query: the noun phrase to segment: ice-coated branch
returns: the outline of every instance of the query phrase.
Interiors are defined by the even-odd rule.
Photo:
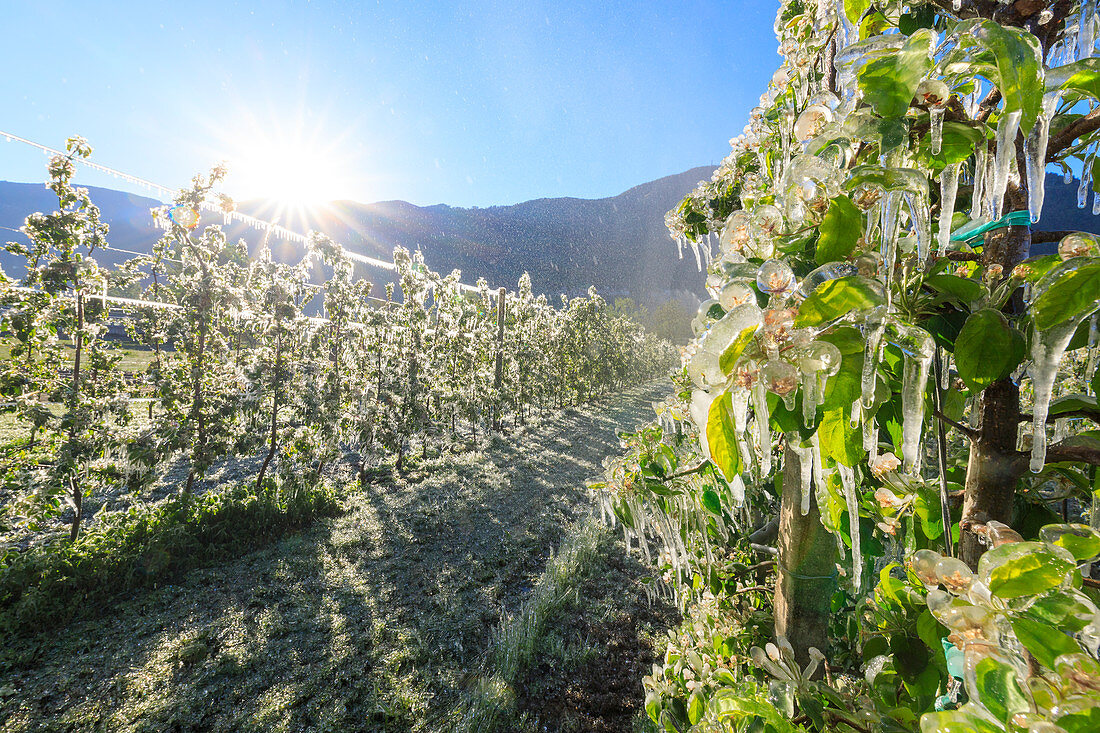
[[[1048,144],[1047,155],[1047,163],[1057,160],[1057,154],[1069,147],[1079,138],[1100,129],[1100,106],[1087,114],[1071,123],[1063,130],[1056,135],[1052,136]]]

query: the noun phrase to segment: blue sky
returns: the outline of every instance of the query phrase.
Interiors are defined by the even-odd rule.
[[[775,8],[770,2],[474,2],[95,2],[2,0],[0,129],[59,148],[71,133],[89,138],[99,162],[173,187],[224,158],[233,164],[227,191],[241,197],[290,193],[366,201],[404,199],[417,204],[494,205],[552,196],[602,197],[616,194],[636,184],[722,159],[779,62],[772,30]],[[44,179],[44,155],[0,137],[0,180],[37,181]],[[109,175],[81,174],[82,183],[127,188]]]

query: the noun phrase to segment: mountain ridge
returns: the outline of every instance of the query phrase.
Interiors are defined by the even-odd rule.
[[[664,226],[664,216],[702,179],[709,178],[714,167],[702,166],[631,187],[617,195],[603,198],[547,197],[511,204],[482,207],[453,207],[443,203],[421,206],[397,199],[368,203],[336,200],[311,212],[284,211],[273,201],[242,201],[240,211],[303,232],[312,229],[324,232],[353,252],[388,261],[395,246],[423,252],[429,268],[445,273],[458,268],[468,284],[483,276],[491,287],[514,287],[523,272],[530,273],[534,290],[554,296],[583,294],[591,284],[607,298],[628,296],[648,305],[674,298],[696,302],[703,294],[703,276],[692,257],[681,259]],[[154,226],[148,209],[162,204],[157,200],[112,189],[88,187],[110,228],[109,241],[116,248],[146,253],[162,233]],[[1100,221],[1076,205],[1076,185],[1067,185],[1059,175],[1047,174],[1047,201],[1038,230],[1097,231]],[[43,184],[0,182],[0,228],[17,230],[29,212],[55,210],[56,198]],[[224,228],[229,239],[243,238],[254,251],[262,238],[260,233],[239,222]],[[269,244],[276,259],[293,263],[302,257],[301,245],[272,240]],[[20,263],[5,253],[0,253],[0,264],[12,277],[22,275]],[[361,274],[381,284],[393,279],[389,272],[364,270]],[[127,255],[104,251],[101,264],[119,264]],[[1056,245],[1035,245],[1035,253],[1051,250]],[[209,217],[207,223],[220,223],[220,217]]]

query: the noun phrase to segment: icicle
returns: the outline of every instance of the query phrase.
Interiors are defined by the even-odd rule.
[[[946,105],[942,106],[933,106],[929,108],[931,144],[931,151],[933,155],[937,155],[941,152],[942,146],[942,133],[944,116],[946,111]]]
[[[952,0],[952,8],[954,12],[960,12],[962,5],[962,0]]]
[[[1085,156],[1077,194],[1077,204],[1078,208],[1084,208],[1086,204],[1088,192],[1092,186],[1092,169],[1097,149],[1097,143],[1093,142],[1088,147]]]
[[[867,344],[864,359],[861,386],[861,399],[864,409],[870,410],[874,403],[874,396],[877,377],[877,368],[879,349],[886,324],[885,319],[886,313],[885,309],[880,307],[868,317],[865,329]]]
[[[1016,161],[1015,139],[1018,131],[1022,112],[1018,110],[1003,115],[998,122],[996,144],[995,172],[993,177],[991,218],[1001,217],[1005,192],[1009,182],[1009,169]]]
[[[805,427],[811,427],[816,416],[817,398],[817,376],[814,374],[803,374],[802,409]]]
[[[1092,212],[1092,215],[1100,215],[1100,193],[1094,193]]]
[[[855,480],[854,472],[851,468],[838,463],[837,469],[840,476],[849,516],[849,529],[851,544],[853,575],[852,574],[853,592],[857,596],[861,593],[862,570],[862,555],[860,545],[859,505]]]
[[[752,389],[752,397],[758,444],[758,453],[761,479],[771,472],[771,435],[769,421],[769,409],[767,403],[767,391],[763,381],[759,379]]]
[[[984,199],[986,184],[986,161],[988,156],[987,143],[983,140],[976,146],[973,182],[973,189],[970,219],[977,220],[982,217],[982,203]]]
[[[866,415],[864,419],[860,420],[860,425],[864,450],[868,453],[868,462],[873,463],[878,457],[878,437],[873,415]],[[853,416],[861,407],[860,402],[853,403]]]
[[[924,396],[930,362],[933,355],[920,353],[912,356],[906,354],[903,369],[902,402],[902,452],[907,472],[914,474],[919,474],[921,453],[920,446],[923,426],[925,403]]]
[[[816,430],[810,438],[810,449],[813,462],[813,470],[812,474],[815,488],[817,492],[827,491],[827,488],[820,449],[820,444]]]
[[[1059,91],[1045,94],[1039,117],[1025,141],[1025,167],[1028,185],[1030,219],[1032,223],[1039,222],[1045,194],[1045,175],[1047,147],[1050,124],[1061,95]]]
[[[938,240],[938,255],[941,257],[945,256],[950,240],[952,226],[951,225],[957,193],[961,163],[955,163],[945,167],[941,173],[940,182],[941,191]]]
[[[743,506],[745,499],[745,487],[740,474],[736,474],[729,483],[735,506]]]
[[[1084,318],[1078,318],[1067,322],[1058,324],[1045,331],[1033,330],[1033,342],[1031,352],[1032,362],[1027,371],[1033,381],[1033,440],[1031,453],[1030,470],[1035,473],[1041,472],[1045,463],[1047,440],[1045,425],[1054,384],[1057,377],[1062,356],[1078,325]]]
[[[896,260],[898,217],[902,193],[890,191],[885,193],[882,207],[881,226],[881,254],[883,258],[884,283],[888,301],[889,303],[893,272]]]
[[[800,507],[801,513],[804,517],[809,513],[812,484],[813,465],[812,456],[812,451],[810,447],[804,447],[799,444],[799,437],[797,433],[788,434],[787,440],[792,452],[796,455],[799,462],[800,474],[800,492],[801,502]]]
[[[950,388],[951,384],[950,372],[951,358],[951,353],[944,349],[941,356],[941,369],[940,386],[941,390],[946,390]]]
[[[914,233],[917,240],[917,254],[919,266],[923,268],[929,254],[931,235],[930,210],[926,195],[921,191],[920,193],[906,193],[905,198],[911,220]]]
[[[1094,17],[1096,13],[1096,0],[1082,0],[1078,34],[1078,45],[1077,60],[1090,58],[1094,55],[1095,33]]]
[[[1057,418],[1054,423],[1053,436],[1053,441],[1056,443],[1066,438],[1068,434],[1068,418]]]
[[[1063,176],[1063,181],[1065,185],[1070,185],[1073,181],[1073,173],[1071,169],[1067,168]]]

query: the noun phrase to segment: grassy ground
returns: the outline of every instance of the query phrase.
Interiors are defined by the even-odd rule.
[[[107,617],[81,622],[50,635],[7,643],[6,659],[21,659],[0,669],[0,731],[194,731],[432,731],[450,728],[458,707],[483,670],[494,628],[523,610],[549,558],[567,532],[592,507],[582,482],[599,472],[601,458],[618,449],[615,429],[629,429],[651,416],[650,403],[664,394],[664,385],[639,389],[546,419],[539,427],[482,444],[481,450],[430,457],[404,474],[378,475],[349,500],[346,513],[224,566],[190,572],[180,582],[126,601]],[[516,728],[535,730],[631,730],[620,713],[614,724],[550,723],[568,716],[571,703],[549,706],[551,694],[570,701],[569,684],[559,673],[583,680],[583,666],[614,647],[610,636],[629,632],[619,613],[639,615],[637,608],[613,609],[614,597],[628,598],[639,568],[607,565],[615,555],[607,535],[597,543],[604,559],[566,578],[573,596],[554,606],[554,622],[542,627],[534,660],[519,681]],[[623,651],[632,671],[647,653],[643,639]]]

